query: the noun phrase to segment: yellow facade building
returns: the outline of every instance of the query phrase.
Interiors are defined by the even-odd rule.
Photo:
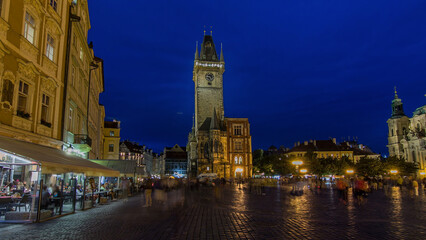
[[[361,144],[354,142],[345,141],[339,144],[336,142],[336,138],[326,140],[316,140],[304,141],[303,143],[297,142],[293,148],[287,153],[288,156],[301,157],[305,157],[306,154],[309,153],[315,154],[317,158],[329,158],[340,159],[345,157],[355,163],[359,161],[361,158],[365,158],[374,159],[380,158],[380,154],[374,153],[367,147]]]
[[[95,56],[92,44],[87,44],[87,34],[90,27],[90,23],[87,0],[75,1],[70,0],[58,1],[24,0],[1,0],[0,5],[0,135],[65,150],[86,158],[101,158],[103,146],[103,120],[105,116],[104,107],[99,104],[99,94],[104,91],[103,78],[103,60]]]
[[[1,0],[0,36],[0,134],[61,149],[61,108],[63,87],[66,35],[68,13],[66,4],[51,6],[47,1]]]
[[[115,159],[117,160],[121,158],[119,156],[120,152],[120,121],[114,121],[116,120],[112,121],[105,121],[104,123],[103,134],[103,158],[101,159]]]

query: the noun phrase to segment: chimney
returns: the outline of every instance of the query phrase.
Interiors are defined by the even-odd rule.
[[[334,138],[332,139],[334,144],[336,144],[336,138]]]
[[[316,145],[316,140],[313,140],[313,143],[315,147]]]
[[[304,144],[305,145],[307,146],[308,145],[308,141],[305,141]]]

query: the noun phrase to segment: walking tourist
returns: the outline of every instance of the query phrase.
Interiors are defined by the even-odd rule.
[[[145,203],[144,207],[147,207],[152,206],[152,193],[153,183],[151,179],[152,178],[148,178],[145,183]]]

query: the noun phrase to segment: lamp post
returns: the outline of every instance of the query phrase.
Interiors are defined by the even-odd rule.
[[[349,174],[353,174],[354,172],[354,170],[350,169],[346,170],[346,173]]]
[[[391,172],[389,173],[396,175],[398,172],[398,170],[394,169],[389,171]]]
[[[295,160],[297,161],[293,161],[292,164],[296,166],[296,173],[300,172],[298,171],[299,167],[299,166],[303,164],[303,161],[299,160]]]

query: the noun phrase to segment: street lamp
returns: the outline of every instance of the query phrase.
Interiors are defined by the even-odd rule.
[[[291,163],[296,166],[296,172],[298,172],[299,166],[303,164],[303,161],[299,160],[296,160]]]
[[[346,173],[349,174],[353,174],[354,172],[354,170],[350,169],[346,170]]]
[[[301,168],[300,173],[302,173],[306,174],[307,173],[307,169],[302,169]]]
[[[389,173],[393,174],[397,174],[398,172],[398,170],[394,169],[389,171],[391,172]]]

